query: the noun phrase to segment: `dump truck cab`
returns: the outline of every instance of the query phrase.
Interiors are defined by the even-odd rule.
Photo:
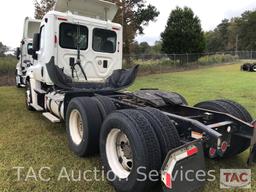
[[[16,55],[18,60],[18,62],[16,66],[16,86],[19,87],[24,87],[25,85],[25,81],[27,69],[33,64],[33,60],[32,56],[33,48],[32,44],[33,40],[33,35],[39,31],[39,29],[41,21],[27,17],[26,16],[24,23],[23,33],[22,40],[20,46],[21,47],[18,47],[16,51]]]

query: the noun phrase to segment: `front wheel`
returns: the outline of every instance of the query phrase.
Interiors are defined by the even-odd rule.
[[[26,87],[25,98],[25,102],[26,108],[30,111],[34,111],[35,109],[31,106],[32,102],[32,93],[31,89],[30,80],[27,80],[26,83]]]
[[[19,88],[21,88],[21,77],[22,76],[18,75],[18,73],[16,69],[15,76],[16,74],[15,79],[16,87]]]

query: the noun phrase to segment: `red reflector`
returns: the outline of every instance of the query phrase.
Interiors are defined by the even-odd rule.
[[[55,35],[54,39],[54,43],[57,44],[58,40],[57,41],[57,36]]]
[[[209,154],[211,158],[214,158],[216,154],[217,150],[216,149],[211,147],[209,150]]]
[[[167,186],[170,190],[172,188],[171,175],[167,173],[166,176],[166,188]]]
[[[224,141],[221,146],[221,150],[223,153],[226,152],[226,151],[228,147],[228,143]]]
[[[112,27],[114,28],[111,29],[119,31],[119,28]]]
[[[65,18],[58,18],[58,20],[63,21],[67,21],[67,19]]]
[[[194,154],[198,153],[198,148],[196,147],[193,148],[187,151],[187,155],[190,156],[194,155]]]
[[[255,129],[256,127],[256,120],[252,122],[252,124],[254,127]]]

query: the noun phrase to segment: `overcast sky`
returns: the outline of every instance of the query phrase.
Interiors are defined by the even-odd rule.
[[[160,14],[155,23],[151,22],[145,30],[145,35],[139,36],[137,38],[138,41],[146,41],[152,44],[156,41],[160,39],[160,34],[164,29],[171,10],[175,9],[176,6],[181,6],[179,7],[187,6],[192,8],[195,13],[201,20],[203,29],[206,31],[213,29],[225,18],[230,18],[241,15],[245,10],[254,10],[256,7],[256,0],[148,0],[151,4],[155,5],[160,12]],[[33,17],[34,13],[33,0],[6,0],[2,2],[0,8],[0,41],[7,45],[11,47],[17,47],[21,41],[23,26],[24,18],[27,16]]]

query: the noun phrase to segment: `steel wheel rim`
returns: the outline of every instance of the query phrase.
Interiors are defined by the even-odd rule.
[[[130,142],[126,134],[124,133],[119,129],[112,129],[108,135],[106,143],[106,153],[109,165],[114,174],[120,178],[120,179],[124,179],[128,177],[130,175],[133,168],[133,156],[130,144]]]
[[[82,118],[80,113],[79,111],[75,109],[70,114],[69,124],[70,134],[72,141],[77,145],[78,145],[82,142],[83,138],[84,131]]]

